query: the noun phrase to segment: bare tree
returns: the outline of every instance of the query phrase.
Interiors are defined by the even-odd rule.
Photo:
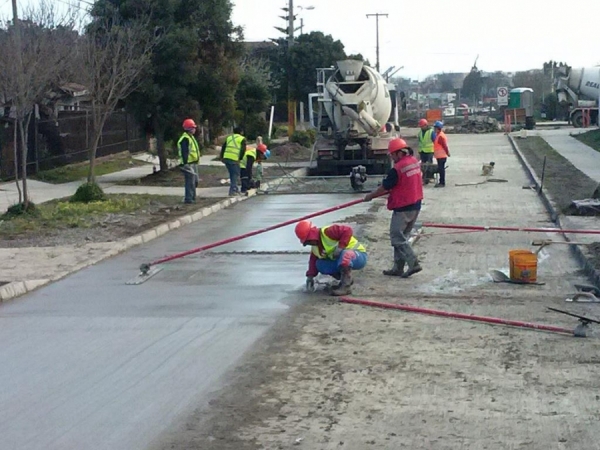
[[[5,97],[11,104],[11,114],[15,120],[14,150],[15,154],[15,176],[19,192],[19,200],[25,211],[29,206],[29,198],[27,186],[27,170],[28,128],[36,104],[40,102],[50,87],[58,82],[59,77],[67,62],[77,33],[74,31],[78,16],[76,10],[71,8],[59,14],[50,0],[40,0],[36,6],[31,5],[23,11],[22,18],[11,21],[4,20],[0,21],[2,32],[0,36],[2,52],[0,52],[0,83],[3,87]],[[19,186],[18,165],[20,152],[22,191]],[[13,16],[17,18],[16,2],[13,1]]]
[[[111,19],[98,19],[90,24],[82,42],[83,76],[82,83],[88,88],[91,97],[92,133],[91,145],[88,150],[89,164],[88,182],[95,182],[94,171],[97,151],[101,135],[107,120],[118,104],[134,91],[140,84],[144,73],[151,63],[152,52],[159,39],[158,35],[149,25],[149,19],[138,19],[132,22],[124,22],[116,15]]]

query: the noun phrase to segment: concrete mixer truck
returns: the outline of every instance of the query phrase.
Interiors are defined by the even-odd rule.
[[[598,124],[598,104],[600,93],[600,66],[574,69],[564,66],[559,69],[559,76],[555,81],[558,100],[561,104],[571,104],[570,119],[572,124],[576,127],[583,127],[585,115],[589,112],[590,124]]]
[[[317,93],[309,95],[309,112],[311,123],[317,130],[317,138],[313,151],[313,159],[317,162],[316,173],[322,175],[346,175],[352,173],[353,168],[359,167],[368,174],[384,174],[391,166],[387,153],[388,142],[399,134],[398,125],[390,122],[393,112],[395,92],[390,93],[391,87],[377,71],[357,60],[338,61],[334,67],[321,69],[317,69]]]

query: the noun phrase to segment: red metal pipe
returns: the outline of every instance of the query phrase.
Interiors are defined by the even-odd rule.
[[[563,229],[553,228],[539,228],[519,227],[497,226],[481,226],[463,225],[441,224],[425,222],[422,227],[439,228],[444,228],[468,230],[489,231],[510,231],[533,232],[563,233],[578,234],[600,234],[600,230]]]
[[[340,301],[346,303],[357,304],[365,306],[399,310],[430,315],[445,317],[496,324],[547,331],[565,334],[574,335],[574,330],[559,327],[519,321],[510,320],[498,318],[451,312],[430,309],[406,305],[394,304],[364,300],[347,297],[340,297]]]
[[[167,262],[220,246],[240,240],[260,234],[280,228],[301,221],[342,209],[364,202],[364,199],[361,198],[313,213],[304,216],[299,218],[293,219],[264,228],[226,239],[209,244],[186,251],[168,256],[162,258],[142,266],[147,267],[156,265]]]

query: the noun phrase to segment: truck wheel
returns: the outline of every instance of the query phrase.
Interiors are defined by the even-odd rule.
[[[583,115],[581,111],[577,111],[572,115],[571,120],[573,126],[577,128],[579,128],[583,127]]]

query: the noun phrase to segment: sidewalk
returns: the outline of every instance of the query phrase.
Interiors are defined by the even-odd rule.
[[[600,152],[599,152],[575,139],[571,134],[580,134],[590,130],[588,129],[579,129],[568,128],[557,130],[536,130],[535,134],[541,137],[552,147],[578,169],[596,182],[600,183]]]

